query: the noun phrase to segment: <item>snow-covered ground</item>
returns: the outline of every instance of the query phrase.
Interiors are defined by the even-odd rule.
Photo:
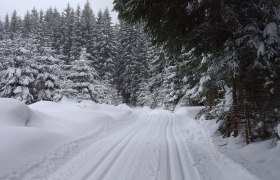
[[[39,102],[28,106],[13,99],[0,99],[0,180],[29,180],[33,179],[66,180],[93,179],[116,180],[197,180],[238,180],[279,179],[280,173],[277,169],[279,162],[280,146],[270,147],[269,141],[253,144],[245,147],[234,144],[234,140],[230,139],[224,140],[214,135],[217,125],[210,121],[195,122],[194,118],[200,109],[193,107],[179,109],[173,113],[163,110],[151,110],[147,108],[130,108],[125,105],[113,106],[96,104],[89,101],[84,101],[80,103],[65,99],[60,103],[48,102]]]

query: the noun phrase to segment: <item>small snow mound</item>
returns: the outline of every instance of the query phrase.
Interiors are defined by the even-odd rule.
[[[130,110],[131,109],[128,105],[124,104],[121,104],[117,105],[118,108],[124,110]]]
[[[203,107],[199,106],[196,106],[192,107],[181,107],[176,109],[175,112],[176,114],[180,114],[190,117],[194,119]]]
[[[27,122],[29,121],[30,115],[30,111],[29,107],[22,102],[15,99],[5,98],[0,98],[0,126],[26,126]]]

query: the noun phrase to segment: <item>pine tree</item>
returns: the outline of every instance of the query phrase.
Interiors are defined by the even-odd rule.
[[[82,41],[82,45],[87,49],[88,57],[91,62],[92,67],[94,67],[97,71],[98,69],[98,62],[96,56],[95,50],[96,36],[95,31],[96,31],[95,27],[96,23],[96,20],[93,11],[89,2],[90,1],[87,1],[84,6],[84,9],[82,10],[81,19],[81,23]]]
[[[136,95],[139,88],[141,81],[147,77],[146,75],[148,71],[147,63],[146,59],[147,55],[146,53],[147,49],[146,43],[145,45],[141,32],[141,25],[135,26],[129,26],[121,21],[119,40],[119,42],[122,46],[119,51],[118,56],[116,61],[117,65],[117,87],[119,91],[123,97],[125,103],[136,105],[137,101],[137,97]]]
[[[31,34],[32,28],[32,24],[31,17],[29,12],[28,10],[24,17],[23,24],[23,37],[27,37],[28,39],[30,32]]]
[[[0,18],[0,41],[4,39],[4,35],[5,31],[3,22],[2,22]]]
[[[33,92],[33,84],[37,71],[31,66],[32,62],[32,53],[29,48],[31,46],[27,40],[14,40],[9,42],[12,44],[5,44],[9,47],[9,51],[12,53],[5,57],[10,64],[7,68],[1,83],[2,85],[0,91],[0,96],[5,97],[14,98],[22,101],[26,103],[32,103],[34,99],[32,94]]]
[[[31,33],[34,35],[38,35],[39,28],[40,24],[39,24],[40,22],[41,21],[39,20],[43,18],[42,17],[40,18],[39,12],[38,14],[38,11],[34,8],[36,7],[34,7],[31,12],[30,19],[31,17],[31,25],[32,23]]]
[[[57,54],[61,54],[62,40],[62,26],[61,28],[62,20],[61,15],[56,8],[55,8],[53,12],[52,20],[53,26],[51,38],[52,39],[53,47],[56,49],[57,53]]]
[[[63,61],[60,60],[55,57],[55,50],[52,49],[51,46],[39,44],[36,38],[30,38],[30,44],[29,46],[33,48],[29,50],[32,51],[32,57],[29,59],[32,59],[32,64],[28,65],[37,71],[34,77],[34,81],[32,89],[33,89],[32,94],[34,98],[35,101],[45,100],[50,101],[55,101],[60,100],[61,96],[60,95],[60,90],[61,80],[64,74],[63,74],[61,69]]]
[[[37,58],[37,62],[36,67],[38,71],[38,74],[35,81],[35,90],[36,94],[34,94],[36,101],[44,100],[51,101],[56,101],[60,99],[60,91],[59,93],[60,88],[59,75],[61,70],[59,64],[60,66],[60,60],[57,59],[50,55],[48,56],[38,56]]]
[[[57,9],[56,8],[54,9],[51,8],[47,10],[44,17],[44,27],[46,32],[46,36],[49,37],[49,41],[51,42],[52,46],[56,51],[56,55],[61,54],[61,48],[62,46],[61,41],[62,39],[61,16]]]
[[[86,48],[83,48],[79,59],[72,62],[71,66],[71,73],[67,75],[67,79],[66,84],[67,83],[66,87],[68,87],[65,93],[65,97],[66,96],[77,99],[78,100],[89,100],[98,101],[97,96],[96,90],[96,86],[98,86],[98,83],[99,77],[95,69],[90,66],[90,62],[87,58]]]
[[[71,8],[69,2],[67,6],[67,7],[64,11],[64,12],[62,16],[62,23],[63,21],[62,28],[62,52],[65,57],[66,57],[65,62],[66,60],[66,64],[70,64],[71,53],[72,43],[73,43],[74,27],[75,19],[74,14],[74,10]]]
[[[5,17],[4,27],[6,35],[7,34],[10,32],[10,19],[8,13]]]
[[[17,15],[17,12],[15,11],[13,11],[11,18],[10,25],[11,37],[12,39],[16,36],[20,29],[20,25],[19,18]]]
[[[82,38],[81,21],[81,13],[80,6],[78,5],[76,10],[74,19],[73,40],[70,54],[71,56],[71,61],[79,58],[81,52],[82,46]]]
[[[100,66],[100,76],[101,76],[103,80],[109,81],[109,83],[113,83],[113,76],[115,73],[115,60],[117,51],[116,48],[116,39],[114,35],[114,29],[113,29],[110,15],[108,9],[105,9],[104,13],[101,11],[98,13],[97,24],[98,31],[97,44],[95,48],[97,49],[97,54],[98,62]]]

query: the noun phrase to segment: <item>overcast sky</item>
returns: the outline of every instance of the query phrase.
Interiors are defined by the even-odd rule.
[[[45,10],[50,7],[57,7],[58,10],[62,11],[66,6],[68,2],[70,3],[72,7],[76,8],[77,4],[81,4],[80,5],[82,8],[83,6],[87,0],[0,0],[0,19],[1,17],[2,21],[7,13],[11,14],[15,9],[17,11],[19,15],[23,17],[26,11],[29,10],[33,9],[33,7],[36,7],[36,9],[41,10],[41,9]],[[104,10],[107,6],[110,11],[111,11],[113,7],[113,0],[89,0],[93,9],[96,15],[100,9]],[[115,12],[111,12],[111,17],[112,15],[113,22],[116,22],[117,17],[117,13]]]

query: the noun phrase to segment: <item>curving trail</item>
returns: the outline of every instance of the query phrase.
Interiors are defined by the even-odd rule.
[[[187,129],[188,119],[166,111],[158,112],[146,112],[140,115],[130,117],[134,123],[128,123],[120,127],[112,128],[106,131],[106,127],[98,132],[76,140],[65,145],[46,155],[32,164],[9,175],[0,179],[7,180],[35,180],[39,179],[60,180],[190,180],[213,179],[235,179],[234,178],[223,176],[221,166],[208,154],[201,151],[201,146],[192,142],[192,138],[191,129]],[[210,171],[203,163],[212,165]],[[198,156],[198,147],[201,153]],[[202,162],[205,158],[208,162]],[[242,179],[251,179],[246,177]],[[200,162],[199,166],[196,164]]]

